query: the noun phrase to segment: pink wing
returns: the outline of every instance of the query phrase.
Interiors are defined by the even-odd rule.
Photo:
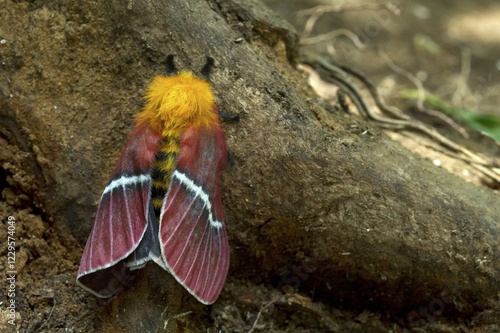
[[[131,134],[116,166],[111,180],[103,192],[92,230],[85,247],[77,275],[77,282],[89,291],[99,297],[110,297],[125,287],[129,282],[130,269],[139,268],[147,261],[154,258],[150,255],[151,249],[157,242],[158,228],[150,201],[152,181],[150,174],[161,137],[149,127],[143,126],[136,126]]]
[[[194,296],[201,302],[205,304],[211,304],[216,300],[224,284],[229,265],[229,249],[226,230],[224,223],[220,189],[220,176],[227,163],[228,154],[223,133],[219,125],[211,129],[189,128],[181,138],[181,147],[176,168],[171,177],[171,182],[164,201],[160,217],[160,231],[159,235],[162,257],[167,268],[180,283]]]

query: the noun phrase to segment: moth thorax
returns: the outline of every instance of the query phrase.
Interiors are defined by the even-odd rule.
[[[190,126],[211,127],[216,123],[218,118],[215,108],[214,97],[212,93],[210,84],[206,81],[200,78],[196,77],[190,72],[183,72],[174,76],[159,76],[154,79],[148,90],[147,97],[147,103],[143,111],[139,116],[139,119],[148,119],[154,127],[162,128],[163,135],[172,135],[174,131],[178,131]]]

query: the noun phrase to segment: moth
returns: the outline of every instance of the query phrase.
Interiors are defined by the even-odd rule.
[[[145,107],[135,117],[135,125],[127,141],[110,179],[102,194],[92,230],[85,246],[77,276],[77,283],[96,296],[104,298],[112,296],[128,285],[131,271],[141,268],[149,261],[154,262],[173,275],[175,279],[197,299],[204,304],[211,304],[217,299],[223,287],[229,267],[229,248],[221,200],[220,177],[227,164],[229,156],[224,135],[220,125],[219,113],[209,81],[209,75],[215,61],[209,56],[198,77],[188,70],[179,72],[175,66],[173,55],[167,55],[167,75],[156,76],[147,90]]]

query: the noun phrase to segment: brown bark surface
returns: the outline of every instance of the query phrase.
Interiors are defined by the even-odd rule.
[[[500,261],[500,207],[497,193],[470,185],[416,157],[357,116],[327,111],[308,88],[305,79],[291,64],[296,53],[296,35],[257,2],[239,1],[18,1],[1,0],[0,4],[0,60],[0,135],[1,245],[0,276],[7,277],[7,216],[16,218],[16,324],[21,331],[58,332],[68,328],[75,332],[217,331],[220,327],[226,332],[306,332],[376,332],[416,330],[493,332],[499,329]],[[211,80],[220,106],[226,113],[240,115],[241,122],[222,125],[236,164],[223,174],[223,196],[232,260],[227,284],[219,300],[211,308],[200,305],[165,272],[151,265],[138,274],[133,287],[109,301],[99,301],[75,285],[75,275],[102,189],[108,179],[132,125],[133,115],[140,109],[142,96],[151,77],[163,72],[165,54],[174,52],[178,68],[199,70],[207,54],[217,59]],[[13,328],[2,321],[0,330]]]

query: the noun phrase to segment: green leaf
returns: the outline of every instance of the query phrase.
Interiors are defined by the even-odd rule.
[[[469,111],[465,109],[452,106],[452,105],[436,96],[426,92],[425,97],[425,102],[439,109],[450,116],[460,121],[465,125],[471,128],[485,133],[493,138],[500,143],[500,119],[498,116],[481,114]],[[407,90],[402,93],[403,98],[414,99],[419,99],[419,90]]]
[[[418,33],[414,35],[413,42],[414,46],[418,49],[422,49],[433,55],[436,55],[440,53],[441,49],[439,45],[432,38],[428,36],[423,34]]]

